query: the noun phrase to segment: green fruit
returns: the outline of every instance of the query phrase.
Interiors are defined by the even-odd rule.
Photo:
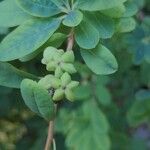
[[[67,86],[68,89],[72,89],[77,87],[79,84],[79,82],[75,81],[71,81]]]
[[[57,50],[55,54],[53,56],[54,60],[60,61],[61,56],[65,53],[64,52],[63,50]]]
[[[54,93],[53,98],[54,101],[59,101],[63,99],[64,97],[64,90],[60,88],[61,89],[57,89]]]
[[[62,63],[61,66],[62,69],[67,72],[71,74],[76,73],[76,70],[73,64],[67,63]]]
[[[44,50],[42,63],[45,64],[46,64],[50,61],[53,60],[53,54],[54,56],[56,52],[57,54],[57,49],[53,47],[48,47]]]
[[[49,71],[55,71],[56,67],[57,67],[57,63],[55,61],[51,61],[47,64],[46,69]]]
[[[74,101],[75,97],[72,91],[68,89],[65,90],[65,95],[68,100],[70,101]]]
[[[58,66],[55,71],[55,77],[60,78],[63,74],[63,73],[62,69]]]
[[[65,87],[66,85],[67,87],[67,83],[68,85],[71,81],[71,76],[66,72],[62,75],[61,80],[61,86]]]
[[[63,49],[58,49],[59,54],[62,55],[65,53]]]
[[[73,51],[72,50],[65,52],[62,56],[62,61],[68,63],[73,63],[75,58],[74,55]]]
[[[61,80],[55,77],[53,77],[53,79],[51,81],[51,87],[55,89],[59,88],[61,84]]]
[[[43,88],[47,89],[51,88],[51,81],[53,78],[53,76],[52,75],[48,75],[43,78],[39,80],[38,84],[42,86]]]

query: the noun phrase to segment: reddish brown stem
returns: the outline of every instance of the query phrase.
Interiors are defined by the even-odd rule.
[[[74,33],[73,29],[72,29],[69,35],[67,45],[67,51],[70,50],[74,49],[73,48],[74,42]]]
[[[50,150],[51,148],[52,143],[53,143],[54,129],[54,119],[49,122],[48,133],[45,146],[44,150]],[[55,105],[55,114],[56,116],[57,109],[57,105]]]
[[[54,121],[50,121],[49,124],[48,130],[48,134],[45,146],[45,149],[43,150],[50,150],[53,140],[53,134],[54,130],[53,132],[54,128]]]

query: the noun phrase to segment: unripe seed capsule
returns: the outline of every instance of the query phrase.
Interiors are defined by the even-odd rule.
[[[54,93],[53,100],[55,101],[59,101],[63,99],[64,97],[64,90],[60,88],[61,89],[57,89]]]
[[[47,64],[46,69],[49,71],[55,71],[55,70],[57,66],[56,62],[55,61],[51,61]]]
[[[67,63],[69,64],[65,63],[62,63],[61,66],[62,69],[67,72],[71,74],[76,73],[76,70],[73,64]]]
[[[63,87],[70,83],[71,81],[71,76],[66,72],[62,75],[61,80],[61,86],[63,86]]]
[[[53,54],[54,56],[56,52],[57,54],[57,49],[53,47],[47,47],[44,51],[43,56],[43,60],[44,58],[45,62],[49,63],[48,62],[53,59]]]
[[[70,101],[74,101],[75,98],[73,92],[71,90],[67,89],[65,91],[65,95],[68,100]]]
[[[38,84],[42,86],[43,88],[48,89],[52,87],[51,82],[53,80],[53,76],[52,75],[48,75],[39,80]]]
[[[51,84],[52,88],[56,89],[60,87],[61,83],[61,80],[55,77],[51,80]]]
[[[79,82],[77,81],[71,81],[67,86],[68,89],[71,89],[76,88],[79,84]]]
[[[74,55],[73,51],[72,50],[70,51],[65,52],[62,56],[62,61],[68,63],[73,63],[75,58]]]
[[[62,69],[58,66],[55,71],[55,77],[60,78],[63,74],[63,73]]]
[[[57,50],[60,55],[63,55],[65,53],[63,49],[58,49],[60,50]]]

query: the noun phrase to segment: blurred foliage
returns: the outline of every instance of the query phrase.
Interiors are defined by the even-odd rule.
[[[55,133],[57,148],[57,150],[97,150],[101,149],[124,150],[146,150],[150,149],[150,15],[150,0],[134,0],[139,10],[136,17],[137,23],[136,29],[132,32],[125,35],[121,35],[119,34],[109,40],[105,41],[110,49],[113,49],[113,52],[118,60],[119,68],[118,72],[109,76],[97,76],[92,74],[89,69],[85,66],[79,63],[76,64],[79,74],[74,76],[75,79],[81,78],[82,84],[79,88],[76,95],[78,100],[75,103],[63,102],[59,105],[55,129]],[[11,89],[0,87],[0,149],[5,150],[39,150],[43,149],[47,133],[47,128],[48,124],[42,119],[36,116],[25,106],[18,90]],[[45,70],[40,63],[41,56],[40,55],[35,59],[25,63],[21,63],[17,61],[12,62],[18,67],[38,75],[45,74]],[[13,29],[0,28],[0,40],[2,38]],[[75,56],[79,59],[80,59],[80,56]]]

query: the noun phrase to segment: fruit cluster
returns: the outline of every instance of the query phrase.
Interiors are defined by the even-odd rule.
[[[46,48],[43,54],[43,56],[42,63],[46,65],[46,69],[49,71],[50,71],[54,72],[54,76],[53,74],[50,74],[41,79],[38,83],[39,84],[48,90],[54,90],[54,92],[52,95],[53,102],[54,101],[59,101],[65,98],[66,98],[71,101],[75,100],[74,99],[74,97],[73,90],[78,86],[79,82],[71,80],[71,75],[69,74],[72,74],[76,72],[76,70],[73,64],[75,59],[74,54],[72,50],[68,51],[65,52],[65,51],[61,49],[57,49],[53,47],[50,47]]]

